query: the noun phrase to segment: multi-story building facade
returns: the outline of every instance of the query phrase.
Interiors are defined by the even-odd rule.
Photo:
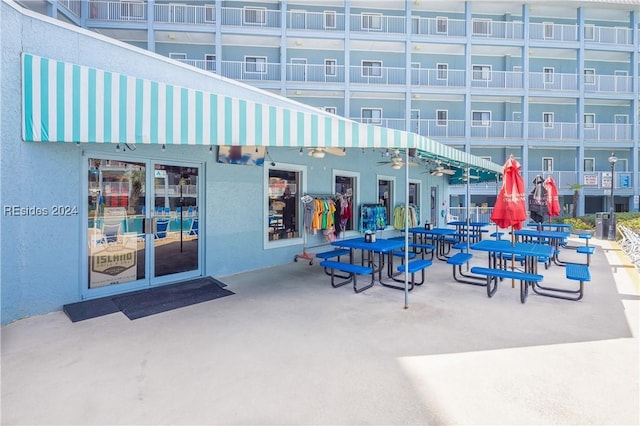
[[[640,163],[638,144],[640,85],[640,3],[632,1],[534,2],[445,1],[267,1],[165,1],[63,0],[25,3],[27,7],[188,64],[262,88],[357,121],[415,132],[501,164],[512,154],[522,162],[525,180],[530,183],[536,175],[553,176],[558,186],[565,215],[575,208],[579,214],[610,210],[612,181],[616,211],[638,210]],[[493,203],[498,185],[472,184],[470,204]],[[450,187],[450,205],[466,205],[464,186]],[[579,205],[573,206],[573,193],[579,187]],[[611,152],[617,157],[612,180]]]

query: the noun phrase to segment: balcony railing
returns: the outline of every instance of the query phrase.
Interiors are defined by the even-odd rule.
[[[529,138],[532,139],[548,140],[546,139],[563,140],[578,140],[578,123],[560,122],[549,123],[541,122],[529,122],[528,126]]]
[[[195,5],[175,3],[177,4],[154,4],[155,22],[199,25],[216,23],[214,4]],[[119,1],[89,0],[89,19],[109,21],[147,21],[148,3],[143,1]],[[247,7],[241,8],[223,7],[221,11],[222,25],[250,28],[256,27],[277,29],[281,27],[281,11],[258,7]],[[341,13],[294,10],[286,12],[286,27],[292,29],[320,31],[345,31],[346,16]],[[350,31],[357,32],[395,34],[405,34],[406,20],[404,16],[387,15],[375,13],[362,13],[349,15]],[[466,20],[456,19],[422,17],[413,15],[411,19],[411,32],[416,35],[446,37],[465,37],[467,25]],[[518,21],[476,20],[472,24],[472,38],[521,40],[524,36],[524,23]],[[631,28],[623,27],[588,26],[584,28],[584,38],[587,43],[626,45],[633,45],[633,32]],[[535,40],[570,41],[578,41],[578,26],[574,24],[534,23],[529,24],[530,39]],[[78,17],[85,0],[60,0],[60,4]]]
[[[620,93],[632,93],[632,77],[627,76],[607,75],[597,75],[589,77],[585,77],[584,91],[591,93],[605,92]]]
[[[350,66],[350,82],[356,84],[380,84],[384,85],[405,84],[406,80],[405,68],[383,67]]]
[[[279,63],[261,63],[237,61],[222,61],[221,66],[220,75],[237,80],[254,81],[280,81],[281,78],[280,73],[281,67]]]
[[[82,1],[80,0],[59,0],[59,4],[63,6],[77,17],[79,18],[81,13]]]
[[[345,79],[345,67],[340,65],[331,66],[315,64],[300,65],[296,64],[287,64],[286,67],[287,73],[286,75],[287,81],[302,81],[328,83],[344,83]]]
[[[578,25],[572,24],[574,25],[546,23],[529,23],[530,40],[543,40],[566,41],[578,41]]]
[[[578,88],[578,75],[569,73],[553,73],[531,72],[529,74],[529,86],[531,90],[565,91],[576,91]]]
[[[472,72],[472,78],[471,85],[475,88],[498,88],[519,89],[523,88],[523,72],[505,71],[491,71],[489,72]]]
[[[128,22],[132,21],[141,22],[147,20],[147,4],[142,2],[112,1],[105,1],[93,0],[90,2],[89,19],[109,21],[119,21]]]
[[[613,141],[618,142],[625,141],[632,142],[632,128],[631,124],[600,123],[584,128],[584,137],[585,141]]]
[[[454,70],[450,69],[444,70],[432,69],[412,68],[411,73],[411,84],[418,86],[443,87],[465,87],[465,70]]]
[[[216,73],[216,62],[212,60],[204,60],[186,59],[182,59],[178,61],[195,67],[203,70],[212,72]]]
[[[184,23],[201,25],[204,24],[215,24],[215,6],[211,5],[198,6],[183,4],[154,4],[154,14],[155,22],[164,23],[177,23],[184,24]]]

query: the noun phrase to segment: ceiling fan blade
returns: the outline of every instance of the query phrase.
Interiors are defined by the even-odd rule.
[[[410,161],[409,164],[411,166],[415,167],[419,167],[421,164],[414,162]]]
[[[381,161],[377,162],[378,165],[391,164],[391,162],[389,161]]]
[[[343,148],[333,147],[326,147],[321,149],[325,150],[324,151],[332,155],[339,156],[344,156],[347,154],[346,153]]]
[[[442,169],[444,170],[439,171],[444,174],[451,175],[455,174],[455,170],[447,169]]]

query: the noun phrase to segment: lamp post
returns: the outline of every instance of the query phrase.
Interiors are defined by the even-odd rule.
[[[615,165],[617,161],[617,158],[613,152],[609,158],[609,162],[611,166],[611,174],[610,203],[610,213],[608,235],[608,240],[612,241],[615,240],[616,233],[615,226],[615,215],[614,192],[614,182],[615,184],[614,173]]]

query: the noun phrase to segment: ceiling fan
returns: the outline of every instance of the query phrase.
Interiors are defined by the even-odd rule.
[[[339,156],[345,156],[346,152],[344,148],[330,147],[316,147],[312,148],[309,148],[308,155],[314,158],[324,158],[327,153],[332,155]]]
[[[445,174],[447,175],[451,175],[455,174],[455,170],[445,168],[441,163],[440,161],[437,161],[437,165],[435,169],[434,169],[429,173],[433,176],[441,176]]]
[[[464,174],[463,172],[462,179],[463,181],[479,179],[480,177],[481,176],[471,174],[467,175],[466,171]]]
[[[394,150],[393,154],[388,161],[383,161],[377,162],[378,165],[389,164],[391,164],[391,168],[397,170],[402,168],[404,164],[404,160],[400,154],[399,150]],[[411,161],[409,163],[410,166],[419,166],[419,164]]]

